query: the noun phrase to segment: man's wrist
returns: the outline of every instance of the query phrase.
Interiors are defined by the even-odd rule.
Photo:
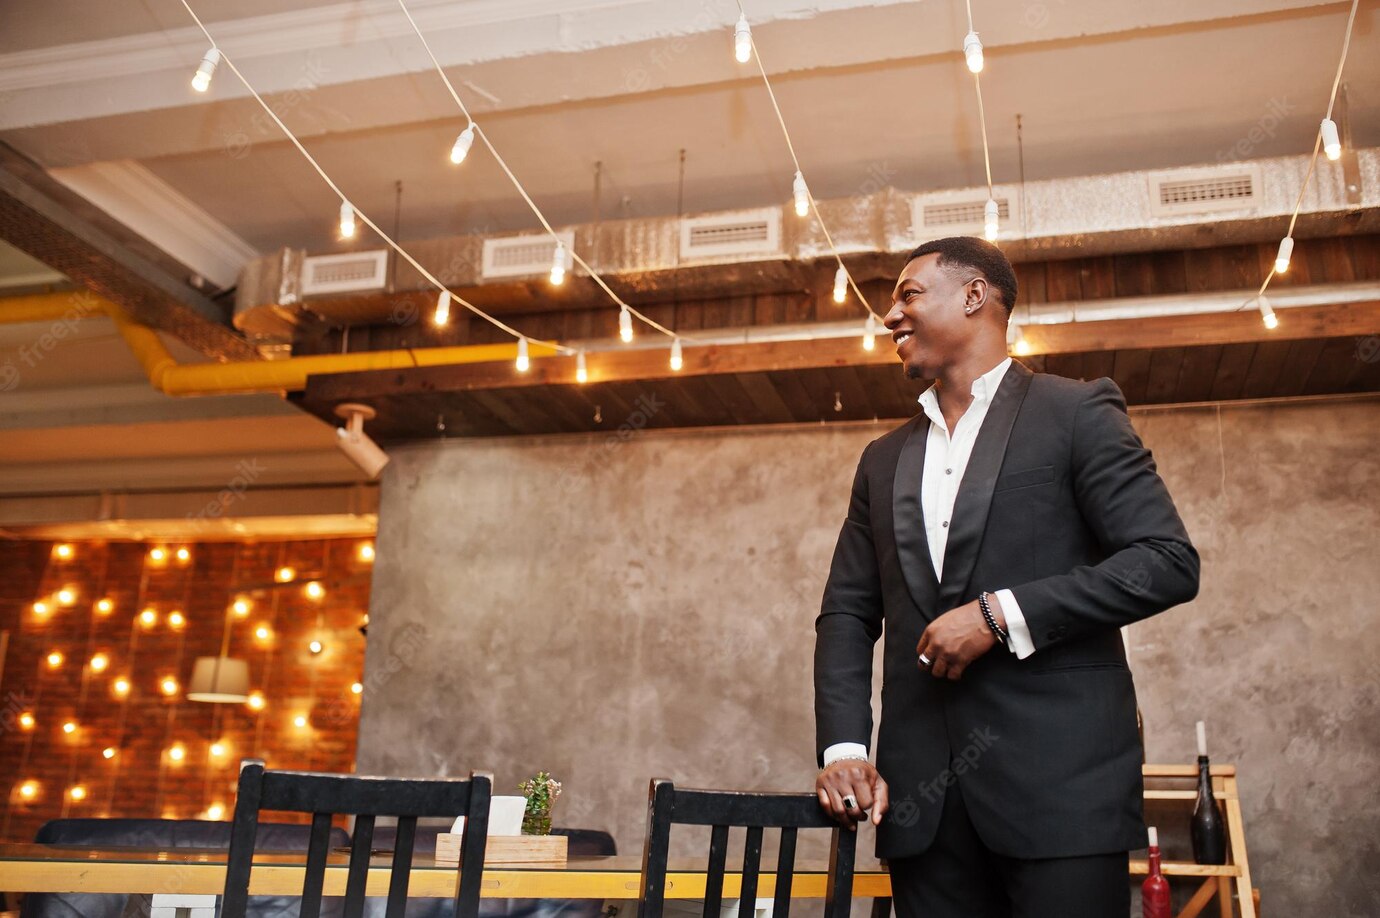
[[[868,761],[868,751],[866,745],[854,742],[840,742],[829,746],[825,749],[822,758],[823,764],[826,769],[835,762],[848,759]]]

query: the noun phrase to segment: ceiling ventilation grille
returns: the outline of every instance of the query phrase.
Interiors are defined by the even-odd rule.
[[[720,213],[683,219],[680,225],[680,258],[686,260],[732,256],[739,257],[775,257],[781,255],[781,208],[766,208],[757,210]]]
[[[301,270],[301,291],[303,295],[367,291],[380,289],[385,286],[388,262],[388,249],[323,256],[311,256],[304,259]]]
[[[483,241],[482,262],[482,275],[484,279],[522,277],[548,274],[551,270],[555,252],[556,241],[548,234],[529,234],[500,238],[487,238]],[[572,251],[574,246],[574,234],[571,230],[555,234],[566,246],[567,251]]]
[[[918,242],[946,236],[963,235],[980,235],[984,233],[985,209],[988,198],[982,189],[970,190],[956,193],[942,192],[916,196],[912,201],[912,233]],[[1019,200],[998,188],[995,195],[1000,220],[1001,236],[1005,238],[1017,236],[1021,224]]]
[[[1258,167],[1245,164],[1234,164],[1229,167],[1189,171],[1153,172],[1149,174],[1149,200],[1151,213],[1156,216],[1171,216],[1235,210],[1255,210],[1259,208],[1261,189],[1261,175]]]

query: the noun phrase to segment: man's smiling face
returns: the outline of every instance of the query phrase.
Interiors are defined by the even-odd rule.
[[[889,330],[907,376],[912,379],[935,378],[941,367],[958,355],[972,332],[964,307],[972,279],[966,280],[949,266],[941,266],[939,253],[931,253],[912,260],[904,268],[893,291],[893,304],[884,321]]]

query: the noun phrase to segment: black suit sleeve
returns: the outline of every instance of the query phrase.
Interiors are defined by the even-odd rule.
[[[882,632],[883,616],[881,586],[870,521],[868,481],[865,471],[868,452],[865,448],[856,473],[847,514],[837,542],[816,625],[814,669],[817,752],[821,766],[824,749],[838,742],[857,742],[869,747],[872,733],[872,710],[871,705],[873,648]]]
[[[1013,593],[1027,622],[1036,649],[1066,639],[1073,639],[1140,620],[1192,599],[1198,592],[1200,563],[1166,487],[1156,471],[1155,462],[1130,423],[1122,393],[1111,379],[1100,379],[1094,392],[1074,412],[1070,470],[1075,497],[1083,518],[1097,538],[1105,559],[1096,565],[1076,567],[1068,573],[1033,581],[1013,588]]]

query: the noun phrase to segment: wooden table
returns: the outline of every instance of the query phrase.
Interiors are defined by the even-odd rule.
[[[226,851],[66,848],[61,846],[0,844],[0,890],[14,892],[157,893],[220,894],[224,883]],[[566,867],[486,867],[481,895],[488,898],[636,899],[639,889],[641,857],[571,857]],[[249,892],[260,895],[300,895],[306,858],[304,854],[255,854]],[[452,897],[457,883],[457,867],[437,865],[429,855],[415,857],[408,894],[419,897]],[[667,879],[667,898],[696,899],[705,896],[705,870],[703,862],[672,862]],[[793,898],[824,898],[828,864],[801,862],[792,887]],[[866,898],[890,896],[889,878],[879,867],[856,874],[853,895]],[[343,853],[329,857],[323,894],[343,896],[349,857]],[[367,895],[387,895],[390,859],[383,855],[370,866]],[[775,874],[763,872],[759,881],[758,897],[774,895]],[[727,873],[723,896],[738,897],[741,874]]]

